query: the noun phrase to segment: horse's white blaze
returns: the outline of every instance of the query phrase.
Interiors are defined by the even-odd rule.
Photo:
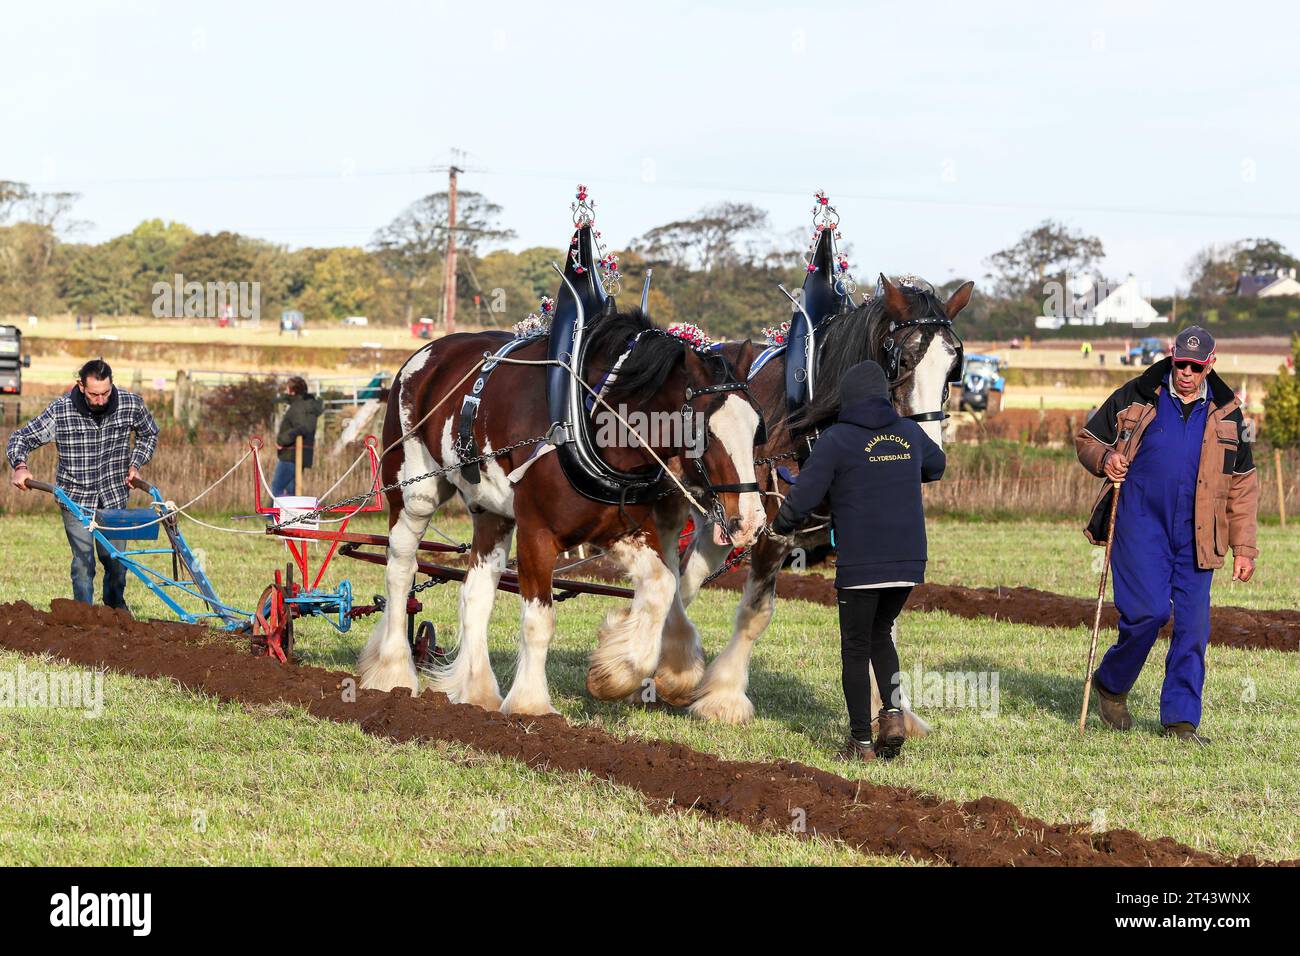
[[[676,592],[676,578],[656,551],[640,535],[615,542],[608,552],[624,569],[633,582],[634,594],[628,605],[614,610],[607,615],[598,632],[598,646],[593,653],[588,674],[588,688],[595,697],[608,700],[623,698],[642,689],[644,680],[653,674],[659,661],[665,619]]]
[[[454,703],[470,703],[489,709],[497,709],[501,704],[499,687],[491,667],[488,645],[488,624],[495,600],[497,584],[507,562],[511,535],[507,534],[495,544],[491,551],[478,557],[468,571],[460,591],[457,649],[454,659],[447,665],[433,669],[429,682],[435,690],[445,693]]]
[[[755,483],[754,450],[754,438],[759,422],[758,414],[750,403],[735,395],[728,395],[722,406],[709,417],[709,428],[720,442],[732,461],[740,483]],[[746,492],[739,496],[740,527],[735,535],[734,546],[747,546],[755,540],[765,520],[761,497],[757,492]]]
[[[504,517],[514,517],[514,489],[500,463],[495,458],[480,463],[480,481],[476,485],[466,481],[458,470],[449,471],[446,476],[470,504]],[[449,416],[445,421],[440,441],[441,455],[444,466],[458,464],[461,460],[457,454],[452,429],[454,420]],[[484,454],[491,452],[492,448],[489,442],[483,449]]]
[[[912,382],[911,404],[913,413],[919,413],[942,410],[943,391],[955,356],[955,350],[937,333],[932,338],[926,351],[917,365]],[[942,445],[942,421],[928,421],[920,423],[922,430],[937,444]]]
[[[507,713],[536,715],[555,713],[550,700],[545,668],[548,648],[555,631],[555,606],[533,598],[523,602],[518,656],[515,675],[510,691],[500,709]]]

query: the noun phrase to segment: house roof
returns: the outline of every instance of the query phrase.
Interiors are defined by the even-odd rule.
[[[1238,296],[1249,297],[1257,296],[1265,289],[1279,280],[1277,274],[1266,274],[1262,275],[1244,275],[1239,277],[1235,291]]]

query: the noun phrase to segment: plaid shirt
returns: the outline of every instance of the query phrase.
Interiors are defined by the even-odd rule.
[[[125,482],[129,466],[140,468],[152,458],[157,443],[158,427],[140,396],[115,386],[118,406],[97,425],[90,415],[76,409],[70,392],[54,401],[37,417],[11,434],[7,448],[7,457],[12,468],[25,461],[33,450],[54,441],[59,455],[55,482],[81,507],[114,509],[125,507],[129,489]],[[137,435],[133,448],[130,440],[131,430]]]

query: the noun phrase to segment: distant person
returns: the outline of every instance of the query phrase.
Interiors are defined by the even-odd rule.
[[[853,760],[891,759],[899,754],[905,738],[898,653],[892,638],[892,628],[913,587],[923,581],[928,554],[921,484],[941,478],[945,468],[945,454],[914,421],[899,416],[890,402],[888,381],[880,365],[871,360],[854,366],[844,377],[837,422],[821,434],[771,527],[776,535],[790,535],[819,504],[828,499],[838,552],[836,580],[841,637],[842,681],[850,722],[843,758]],[[874,744],[870,672],[874,671],[882,704]]]
[[[131,480],[141,477],[138,470],[150,461],[156,448],[158,428],[142,397],[113,385],[111,367],[100,358],[83,364],[75,386],[9,437],[7,457],[13,469],[12,484],[25,491],[32,475],[26,463],[31,452],[53,440],[59,453],[55,482],[77,506],[88,509],[119,509],[125,506]],[[126,570],[73,514],[65,509],[63,513],[64,529],[72,552],[71,575],[74,599],[92,605],[96,551],[104,568],[102,595],[105,606],[125,609]],[[129,439],[135,433],[134,447]]]
[[[303,470],[312,467],[317,422],[324,409],[323,401],[319,397],[308,394],[308,387],[304,378],[296,376],[288,380],[282,400],[288,401],[288,407],[283,416],[277,436],[278,461],[271,484],[273,498],[296,494],[296,459],[295,444],[298,437],[303,439]]]
[[[1159,708],[1164,734],[1202,747],[1210,742],[1200,732],[1206,649],[1210,632],[1210,590],[1214,570],[1223,566],[1229,547],[1233,552],[1233,580],[1249,581],[1254,573],[1259,485],[1240,402],[1214,370],[1216,342],[1207,330],[1193,326],[1179,333],[1170,355],[1115,391],[1075,437],[1079,460],[1092,473],[1108,480],[1085,532],[1092,544],[1104,544],[1113,496],[1110,483],[1121,482],[1112,549],[1114,602],[1119,615],[1119,640],[1108,650],[1093,676],[1100,719],[1117,730],[1129,730],[1133,722],[1125,702],[1163,625],[1174,617]]]

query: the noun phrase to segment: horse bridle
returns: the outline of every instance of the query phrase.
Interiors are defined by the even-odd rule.
[[[685,457],[695,466],[701,485],[709,497],[708,507],[710,519],[727,534],[727,517],[720,497],[721,493],[758,493],[760,489],[757,481],[717,484],[712,482],[704,465],[703,460],[708,447],[708,431],[706,423],[702,433],[702,444],[699,455]],[[747,383],[730,376],[730,367],[721,355],[705,356],[717,358],[728,371],[730,381],[700,387],[686,386],[685,399],[682,409],[682,415],[695,414],[691,404],[695,399],[705,395],[742,392],[758,415],[759,421],[755,436],[755,445],[766,443],[766,426],[761,411],[751,393]]]
[[[889,383],[891,393],[915,373],[915,368],[900,376],[901,343],[916,329],[928,326],[946,328],[956,340],[956,354],[952,373],[944,384],[940,410],[916,413],[905,417],[917,422],[942,421],[949,417],[945,410],[949,399],[949,385],[960,383],[964,360],[964,344],[953,328],[953,321],[939,308],[935,315],[937,299],[930,303],[931,313],[923,317],[899,322],[891,321],[885,338],[882,343],[882,365]],[[896,336],[901,330],[904,335]],[[931,294],[927,299],[935,299]]]

